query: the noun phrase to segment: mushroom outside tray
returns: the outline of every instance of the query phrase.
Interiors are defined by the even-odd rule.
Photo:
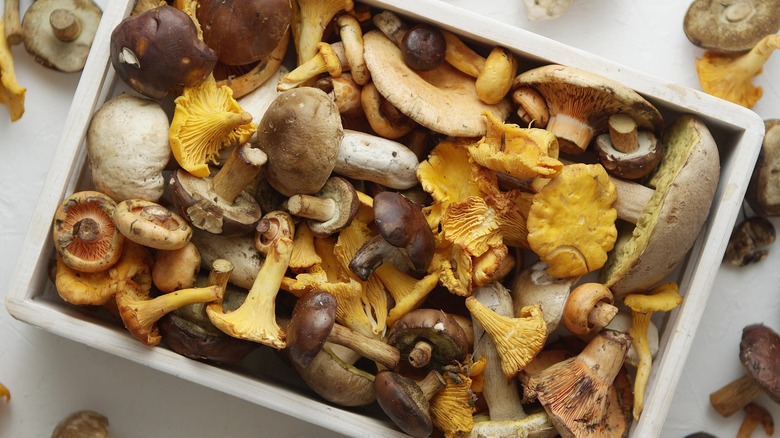
[[[711,132],[720,152],[722,169],[720,187],[730,187],[716,192],[709,217],[690,254],[682,260],[681,269],[671,275],[685,295],[684,303],[663,321],[659,352],[654,362],[654,373],[648,383],[644,410],[640,419],[631,426],[631,436],[657,436],[683,365],[691,340],[683,334],[695,330],[724,251],[725,243],[737,215],[760,144],[764,126],[754,113],[693,91],[670,86],[656,79],[623,68],[521,30],[469,14],[443,3],[424,0],[412,3],[393,0],[381,2],[370,0],[365,4],[381,9],[392,9],[410,21],[424,21],[423,17],[447,17],[446,22],[430,22],[454,33],[470,44],[481,42],[483,47],[502,46],[510,49],[523,60],[595,70],[636,91],[659,108],[669,123],[687,113],[701,120]],[[55,333],[252,402],[350,436],[400,436],[398,429],[378,410],[355,410],[335,406],[300,390],[289,370],[261,370],[274,378],[273,383],[257,378],[259,359],[270,353],[268,349],[253,354],[238,368],[182,366],[190,360],[163,347],[149,348],[116,330],[116,326],[93,314],[76,312],[59,298],[48,280],[48,262],[52,254],[50,224],[32,224],[8,298],[8,311],[17,318]],[[109,61],[109,39],[111,31],[131,10],[133,1],[109,2],[92,48],[93,60],[85,69],[75,100],[81,110],[72,113],[53,162],[69,164],[70,172],[54,172],[47,182],[35,214],[52,217],[64,193],[91,186],[83,157],[76,153],[82,143],[89,114],[97,108],[101,97],[116,95],[121,89]],[[334,420],[333,410],[338,412],[338,421]]]

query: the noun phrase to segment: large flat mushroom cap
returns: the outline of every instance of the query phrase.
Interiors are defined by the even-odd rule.
[[[511,103],[507,98],[495,105],[489,105],[480,101],[476,93],[475,80],[446,63],[434,69],[422,72],[414,71],[404,63],[400,49],[380,31],[369,31],[364,36],[364,56],[375,86],[384,97],[400,111],[418,123],[436,132],[455,137],[480,137],[486,133],[487,125],[482,113],[487,112],[504,121],[511,111]]]
[[[553,126],[554,120],[565,117],[574,119],[590,127],[592,136],[582,135],[585,143],[579,146],[584,150],[592,137],[608,129],[609,116],[620,113],[629,116],[637,123],[638,129],[650,131],[659,137],[663,127],[663,118],[657,108],[634,90],[620,83],[593,73],[568,66],[551,64],[523,72],[515,78],[512,88],[529,87],[537,91],[545,100],[551,117],[546,128],[558,136],[562,151],[572,152],[564,147],[573,139],[562,138]]]
[[[775,401],[780,403],[780,335],[767,326],[760,324],[755,324],[744,327],[740,345],[740,360],[748,373],[765,392]]]
[[[695,45],[702,48],[723,52],[745,52],[754,47],[764,36],[776,33],[780,28],[780,0],[733,0],[729,1],[703,0],[694,0],[684,16],[683,29],[688,39]]]
[[[39,0],[32,3],[25,13],[23,21],[24,44],[27,51],[42,65],[64,72],[75,72],[83,69],[102,15],[102,10],[91,0]],[[65,41],[59,38],[50,23],[50,16],[57,10],[64,10],[70,12],[81,28],[74,40]]]
[[[691,115],[683,115],[664,134],[664,156],[648,183],[655,191],[639,217],[633,232],[621,233],[601,273],[601,282],[611,289],[617,299],[629,293],[647,290],[671,273],[693,245],[708,216],[720,176],[720,163],[717,145],[703,122]]]

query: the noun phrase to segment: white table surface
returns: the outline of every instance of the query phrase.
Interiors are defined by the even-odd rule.
[[[12,391],[11,403],[0,400],[0,438],[47,437],[56,423],[69,412],[82,409],[97,410],[109,417],[113,437],[227,436],[325,437],[338,435],[298,420],[174,377],[48,333],[15,320],[3,309],[0,313],[0,381]],[[689,0],[578,0],[564,16],[552,21],[530,22],[520,0],[448,0],[452,4],[540,34],[673,82],[699,89],[693,61],[703,51],[689,43],[681,28]],[[742,373],[737,356],[742,327],[759,321],[779,330],[780,324],[780,248],[774,244],[766,261],[740,269],[723,268],[720,272],[677,389],[662,436],[674,438],[702,429],[721,437],[735,436],[742,414],[723,420],[708,404],[708,394]],[[20,45],[13,48],[19,82],[27,88],[26,111],[21,121],[10,123],[7,110],[0,105],[0,293],[4,295],[38,197],[69,108],[80,75],[55,72],[36,64]],[[780,54],[775,54],[755,82],[764,87],[764,96],[754,109],[763,119],[780,118]],[[780,422],[780,407],[764,397],[758,400],[770,409]],[[32,0],[21,0],[23,11]],[[96,1],[102,6],[109,0]]]

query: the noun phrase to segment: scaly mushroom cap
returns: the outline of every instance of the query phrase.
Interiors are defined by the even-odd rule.
[[[485,104],[477,97],[474,79],[445,63],[434,69],[422,72],[414,71],[404,63],[401,51],[392,41],[379,31],[371,31],[364,34],[365,61],[371,73],[374,85],[385,98],[402,113],[424,126],[436,132],[455,137],[478,137],[484,135],[487,128],[483,113],[488,112],[500,120],[505,120],[511,110],[511,103],[507,98],[494,105]]]
[[[267,0],[263,1],[247,0],[208,0],[200,0],[197,11],[197,17],[203,28],[203,41],[216,52],[220,62],[230,65],[244,65],[266,58],[286,35],[292,18],[292,8],[290,0]]]
[[[539,93],[546,101],[550,117],[546,128],[558,137],[560,150],[565,153],[578,154],[586,150],[593,137],[607,130],[608,117],[617,113],[623,113],[633,118],[640,129],[648,130],[659,136],[663,126],[663,120],[659,111],[648,101],[631,89],[617,82],[577,68],[559,65],[548,65],[523,72],[515,78],[513,88],[530,87]]]
[[[66,265],[79,272],[90,273],[103,271],[114,265],[121,258],[124,241],[124,237],[117,229],[112,218],[117,205],[112,199],[100,192],[92,191],[81,191],[72,194],[63,200],[55,213],[53,224],[53,237],[55,249]]]
[[[100,7],[91,0],[39,0],[30,5],[24,15],[23,25],[24,44],[26,49],[38,62],[47,67],[64,72],[76,72],[83,69],[102,15]]]
[[[708,215],[720,177],[720,164],[717,146],[708,129],[702,122],[693,116],[686,115],[679,118],[666,132],[663,139],[664,147],[664,157],[652,175],[648,185],[655,188],[652,198],[643,211],[632,233],[621,233],[601,273],[601,280],[618,299],[631,292],[649,289],[669,274],[691,248]]]
[[[683,23],[683,29],[690,42],[699,47],[720,52],[741,52],[748,51],[758,43],[764,36],[776,33],[780,28],[780,1],[774,0],[739,0],[726,2],[711,0],[695,0],[690,5],[685,15]]]
[[[768,327],[762,324],[753,324],[744,328],[740,345],[740,360],[746,370],[760,387],[775,401],[780,403],[780,335]]]

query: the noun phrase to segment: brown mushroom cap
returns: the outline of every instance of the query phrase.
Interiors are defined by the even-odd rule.
[[[229,65],[244,65],[266,58],[286,35],[292,16],[292,8],[290,0],[201,0],[198,5],[197,16],[203,30],[203,41],[217,53],[220,62]]]
[[[175,7],[164,5],[136,15],[127,17],[116,26],[111,35],[110,53],[112,65],[120,77],[134,90],[154,99],[161,99],[169,94],[179,94],[183,88],[199,84],[212,72],[217,60],[216,53],[198,38],[195,25],[190,16]]]
[[[399,248],[403,248],[411,268],[418,272],[425,272],[433,257],[435,246],[434,237],[419,207],[414,204],[401,194],[389,191],[378,193],[374,198],[374,212],[375,222],[382,237],[391,245]]]
[[[780,216],[780,168],[780,120],[765,120],[765,135],[760,153],[747,190],[746,199],[753,210],[758,214],[764,216]]]
[[[647,130],[659,135],[663,127],[663,119],[660,113],[654,106],[635,91],[617,82],[593,73],[572,67],[557,65],[548,65],[523,72],[515,78],[513,89],[520,87],[531,87],[541,95],[546,101],[550,117],[546,128],[558,137],[560,150],[572,154],[580,153],[586,149],[594,136],[607,131],[608,117],[619,113],[627,115],[636,121],[639,130]]]
[[[766,393],[771,398],[776,402],[780,403],[780,335],[764,324],[753,324],[744,328],[740,344],[740,352],[739,357],[745,369],[754,380]]]
[[[314,214],[310,215],[305,214],[302,210],[306,208],[306,195],[297,195],[290,198],[287,202],[287,207],[291,214],[306,217],[308,226],[315,235],[322,237],[330,235],[348,227],[358,210],[359,204],[357,192],[352,184],[344,178],[335,176],[328,179],[320,191],[313,195],[318,200],[317,205],[326,206],[325,211],[317,211],[323,217],[314,217]]]
[[[106,270],[115,264],[121,256],[124,243],[124,236],[117,230],[112,218],[117,204],[110,198],[102,193],[94,191],[82,191],[71,194],[63,200],[55,213],[53,224],[53,237],[55,249],[62,260],[67,266],[79,272],[98,272]]]
[[[440,310],[434,309],[417,309],[406,314],[395,322],[391,331],[388,336],[387,342],[398,349],[403,357],[409,357],[410,362],[414,360],[409,354],[420,341],[431,346],[430,363],[437,369],[456,361],[463,361],[468,350],[468,342],[465,333],[457,321],[448,314]]]
[[[336,309],[337,305],[336,298],[330,293],[313,293],[305,293],[296,302],[291,320],[286,329],[287,337],[287,348],[290,359],[297,365],[301,367],[308,367],[325,343],[336,321]]]
[[[426,437],[431,434],[433,427],[429,411],[429,399],[432,394],[426,394],[426,390],[410,378],[388,370],[384,370],[377,373],[374,382],[377,403],[393,422],[406,433],[415,437]],[[444,386],[443,380],[440,385]]]
[[[121,202],[117,205],[113,217],[114,222],[118,230],[126,237],[135,242],[151,248],[163,250],[174,250],[182,248],[189,242],[192,234],[192,229],[184,219],[163,206],[154,202],[140,199],[129,199]]]
[[[780,0],[736,0],[727,2],[711,0],[694,0],[684,16],[683,29],[690,42],[699,47],[722,52],[742,52],[747,51],[754,47],[764,36],[776,33],[780,28]]]
[[[283,92],[271,103],[258,125],[257,134],[257,146],[267,154],[268,158],[264,172],[266,179],[273,188],[288,197],[298,194],[314,194],[323,187],[335,166],[342,139],[344,134],[339,111],[333,100],[322,90],[312,87],[300,87]]]
[[[39,0],[32,3],[25,13],[22,25],[23,29],[25,48],[38,62],[47,67],[66,72],[75,72],[83,69],[102,15],[101,9],[91,0]]]
[[[495,105],[485,104],[478,98],[474,79],[445,63],[436,68],[423,72],[414,71],[405,63],[400,49],[380,31],[369,31],[364,36],[364,56],[374,84],[382,96],[398,110],[418,123],[436,132],[456,137],[476,137],[484,135],[486,131],[484,112],[492,113],[497,119],[504,120],[511,112],[511,102],[506,99]]]
[[[307,385],[322,398],[332,403],[343,406],[364,406],[375,402],[374,379],[373,375],[345,362],[335,355],[327,342],[313,360],[309,366],[302,367],[292,362],[296,370]]]

